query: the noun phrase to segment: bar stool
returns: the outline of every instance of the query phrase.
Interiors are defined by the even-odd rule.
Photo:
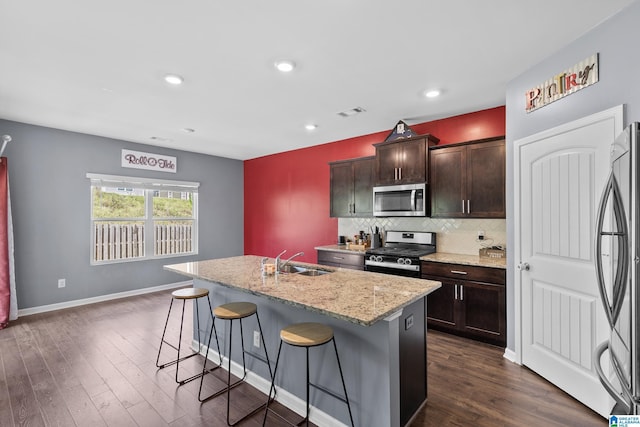
[[[269,410],[288,424],[293,425],[268,407],[271,400],[271,391],[275,391],[275,379],[282,347],[283,342],[295,347],[304,347],[306,350],[306,414],[305,418],[295,425],[302,425],[306,420],[306,425],[309,426],[309,392],[311,386],[347,404],[347,406],[352,427],[354,426],[352,414],[342,371],[332,328],[326,325],[318,323],[309,322],[290,325],[282,329],[280,333],[280,343],[276,363],[273,374],[273,381],[270,389],[265,411],[263,422],[264,427]],[[332,340],[333,343],[345,397],[343,397],[319,385],[311,383],[309,379],[309,348],[326,344]]]
[[[247,372],[245,355],[248,355],[267,364],[272,380],[273,376],[269,360],[263,333],[261,326],[256,304],[248,302],[232,302],[215,307],[213,311],[214,319],[230,320],[228,359],[228,369],[227,382],[226,386],[206,397],[202,398],[202,388],[204,378],[201,378],[200,387],[198,398],[200,402],[204,402],[208,400],[221,395],[226,392],[227,398],[227,425],[234,426],[264,408],[265,404],[261,405],[233,423],[230,422],[230,390],[239,385],[246,379]],[[245,349],[244,344],[242,320],[253,315],[256,316],[258,326],[264,352],[265,358],[262,357]],[[234,320],[240,320],[240,329],[243,367],[243,377],[231,384],[231,359],[233,328]],[[206,365],[206,360],[203,366],[203,373]],[[211,332],[208,340],[211,341]]]
[[[175,379],[177,384],[182,385],[200,377],[218,368],[220,365],[192,376],[183,380],[179,380],[179,368],[180,362],[199,354],[199,352],[193,352],[187,356],[180,357],[184,319],[185,305],[187,300],[195,300],[194,303],[196,310],[197,329],[199,348],[201,348],[199,312],[197,299],[206,297],[208,302],[211,314],[211,303],[208,290],[203,288],[184,288],[172,292],[172,297],[159,348],[156,362],[156,366],[161,369],[176,364],[176,372]],[[174,300],[182,300],[183,304],[182,309],[178,346],[177,347],[165,340],[165,336]],[[162,349],[164,343],[177,351],[176,359],[163,364],[159,363],[160,356]],[[215,325],[212,318],[212,332],[215,331]],[[217,340],[217,330],[216,332],[216,342]]]

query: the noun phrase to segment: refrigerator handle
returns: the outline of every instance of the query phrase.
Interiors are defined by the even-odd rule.
[[[622,394],[629,400],[625,401],[621,395],[610,382],[601,367],[601,357],[604,352],[609,349],[609,341],[607,340],[596,347],[593,354],[594,358],[594,365],[598,378],[610,396],[620,405],[627,409],[625,413],[629,413],[630,409],[630,403],[634,400],[626,388],[622,387]]]
[[[626,218],[624,214],[624,208],[619,189],[612,171],[608,178],[598,207],[596,231],[595,252],[595,266],[597,275],[598,289],[610,326],[615,325],[621,309],[627,282],[627,276],[629,265],[628,238],[628,232]],[[612,300],[609,300],[605,287],[604,271],[601,257],[603,236],[614,236],[618,238],[617,245],[619,251],[618,264],[616,269],[612,292]],[[611,196],[614,217],[616,224],[616,232],[607,232],[603,231],[607,202]]]

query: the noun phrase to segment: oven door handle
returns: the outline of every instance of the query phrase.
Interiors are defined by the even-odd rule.
[[[402,264],[395,264],[383,262],[379,262],[370,260],[366,260],[365,265],[381,267],[392,269],[400,270],[415,271],[419,271],[421,267],[417,264],[408,264],[410,265]]]

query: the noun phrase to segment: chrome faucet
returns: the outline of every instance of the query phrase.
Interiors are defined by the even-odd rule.
[[[281,253],[276,256],[275,261],[275,271],[278,272],[280,268],[280,259],[283,254],[286,253],[286,249],[281,252]]]
[[[304,254],[303,250],[293,255],[286,260],[281,264],[280,263],[280,258],[286,251],[287,250],[283,250],[276,258],[275,264],[276,270],[276,272],[278,272],[288,264],[293,258],[304,255]]]

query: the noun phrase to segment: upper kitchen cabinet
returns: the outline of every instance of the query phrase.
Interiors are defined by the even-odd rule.
[[[466,143],[448,145],[432,148],[430,155],[431,216],[449,218],[463,217],[472,218],[505,218],[506,214],[505,191],[505,180],[506,170],[505,157],[505,139],[502,137]]]
[[[372,192],[375,174],[375,166],[374,157],[366,157],[357,159],[332,162],[330,164],[330,217],[373,217],[373,199]]]
[[[429,147],[436,145],[439,139],[430,135],[422,135],[415,137],[391,141],[375,144],[376,154],[376,172],[377,174],[376,185],[394,185],[429,182]]]

